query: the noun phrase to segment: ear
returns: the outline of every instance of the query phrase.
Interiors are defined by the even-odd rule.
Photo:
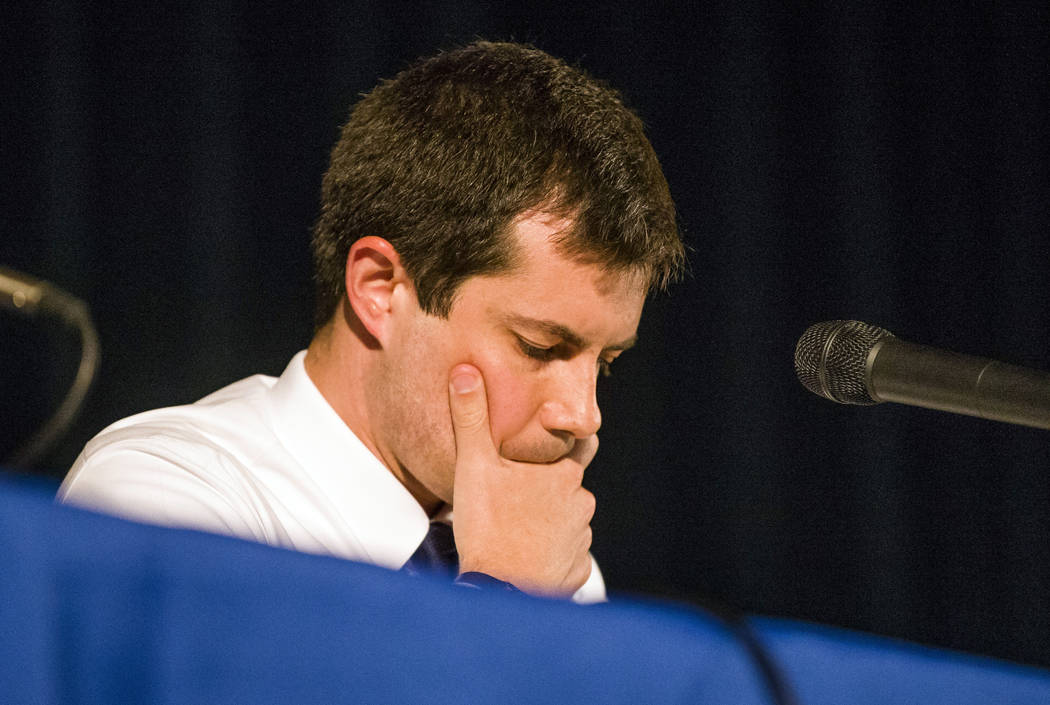
[[[345,283],[347,300],[360,322],[381,345],[385,345],[389,334],[391,317],[394,312],[394,293],[398,286],[411,285],[401,262],[399,254],[387,240],[374,236],[367,236],[357,240],[350,248],[346,264]]]

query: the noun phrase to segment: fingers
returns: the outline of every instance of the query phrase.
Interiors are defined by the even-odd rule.
[[[577,440],[573,448],[568,457],[578,463],[582,468],[586,468],[594,458],[599,446],[598,436],[594,434],[585,438]]]
[[[565,457],[552,464],[543,466],[548,478],[557,478],[563,488],[568,491],[581,486],[584,478],[585,470],[596,454],[598,446],[598,439],[595,434],[584,439],[577,440],[572,449]]]
[[[451,370],[449,378],[449,403],[456,444],[457,461],[473,461],[489,459],[497,454],[491,435],[489,424],[487,398],[483,380],[480,371],[468,364],[459,364]]]

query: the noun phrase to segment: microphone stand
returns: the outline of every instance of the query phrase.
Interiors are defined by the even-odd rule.
[[[74,380],[62,401],[50,418],[19,448],[4,462],[12,467],[29,468],[41,458],[65,432],[77,415],[97,373],[100,360],[100,344],[98,335],[86,304],[80,300],[45,282],[39,281],[0,266],[0,305],[32,318],[39,312],[47,313],[61,320],[64,324],[77,330],[81,345],[81,357]]]

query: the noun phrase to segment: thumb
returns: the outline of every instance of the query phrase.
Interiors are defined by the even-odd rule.
[[[486,458],[494,454],[495,450],[489,426],[487,399],[483,378],[479,370],[468,364],[459,364],[452,369],[449,376],[449,402],[456,444],[457,460]]]

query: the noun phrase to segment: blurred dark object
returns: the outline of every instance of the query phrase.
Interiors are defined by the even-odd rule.
[[[100,348],[98,336],[85,303],[51,284],[4,267],[0,267],[0,306],[33,319],[46,318],[55,319],[78,332],[81,344],[81,357],[73,383],[55,411],[24,444],[17,448],[5,462],[11,467],[29,469],[49,451],[68,429],[80,410],[98,370]]]

